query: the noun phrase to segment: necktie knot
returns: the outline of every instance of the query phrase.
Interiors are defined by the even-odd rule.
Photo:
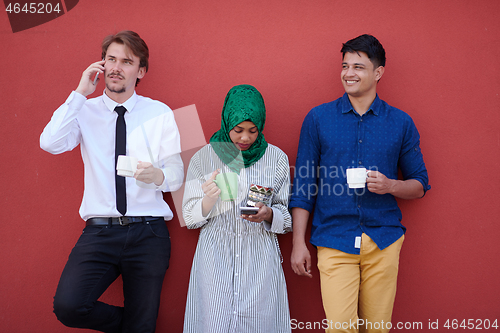
[[[117,112],[119,116],[124,116],[124,115],[127,110],[124,106],[116,106],[114,110],[115,111]]]

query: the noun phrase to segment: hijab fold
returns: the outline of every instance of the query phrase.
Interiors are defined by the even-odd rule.
[[[256,88],[250,85],[239,85],[232,88],[226,96],[222,110],[221,121],[221,127],[210,139],[210,143],[218,157],[233,171],[239,173],[242,168],[247,168],[254,164],[263,156],[268,145],[262,133],[265,124],[266,112],[264,102],[261,94]],[[230,139],[229,132],[236,126],[245,121],[252,121],[256,126],[259,133],[255,142],[246,150],[240,151]]]

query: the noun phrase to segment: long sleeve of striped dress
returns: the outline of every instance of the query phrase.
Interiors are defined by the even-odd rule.
[[[183,214],[187,227],[191,229],[200,228],[200,233],[191,271],[185,314],[184,333],[272,333],[291,332],[286,284],[282,267],[277,235],[291,231],[292,223],[288,208],[290,185],[289,163],[286,154],[278,148],[270,144],[262,158],[253,165],[242,170],[238,176],[238,196],[234,202],[223,202],[219,199],[208,216],[202,216],[201,201],[204,195],[201,186],[210,176],[214,170],[219,169],[223,172],[230,172],[229,168],[220,160],[209,144],[196,153],[191,160],[187,173],[185,191],[183,201]],[[274,188],[270,206],[273,210],[273,222],[254,223],[240,218],[239,206],[244,205],[251,184]]]

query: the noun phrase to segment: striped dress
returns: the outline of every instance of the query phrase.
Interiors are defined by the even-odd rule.
[[[288,208],[290,186],[289,165],[287,155],[275,146],[269,144],[263,157],[253,165],[240,171],[238,178],[238,198],[233,202],[223,202],[219,200],[207,217],[203,217],[201,211],[201,201],[204,195],[201,185],[210,177],[214,170],[219,169],[223,172],[231,171],[218,157],[209,143],[195,154],[191,160],[188,170],[183,203],[183,214],[187,227],[191,229],[200,228],[200,233],[191,271],[184,323],[184,333],[272,333],[291,332],[287,292],[279,247],[276,234],[283,234],[292,230],[291,218]],[[260,185],[273,188],[271,203],[273,214],[272,225],[266,222],[256,223],[239,218],[239,205],[244,204],[250,184]]]

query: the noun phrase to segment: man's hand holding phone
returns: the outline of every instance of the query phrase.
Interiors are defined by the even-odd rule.
[[[105,60],[103,60],[96,62],[92,64],[83,72],[79,85],[75,91],[83,95],[83,96],[87,96],[91,94],[95,91],[97,83],[101,80],[98,78],[99,74],[104,74],[105,67],[104,69]]]

